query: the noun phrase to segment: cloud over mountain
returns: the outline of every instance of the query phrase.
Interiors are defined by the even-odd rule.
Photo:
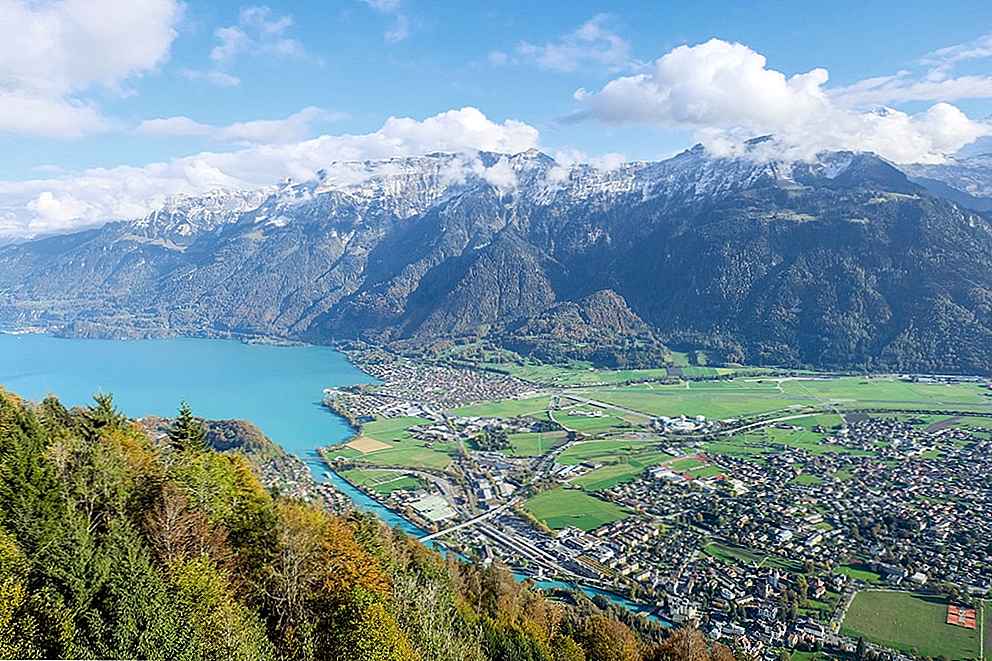
[[[257,144],[232,152],[207,152],[138,167],[93,168],[59,177],[24,181],[0,181],[0,236],[21,237],[68,230],[100,223],[109,219],[130,218],[144,215],[171,194],[201,192],[216,188],[246,188],[268,185],[285,178],[305,179],[334,162],[407,156],[436,151],[459,152],[481,150],[516,153],[538,146],[539,131],[531,125],[511,119],[496,123],[473,106],[447,111],[421,120],[405,117],[389,117],[379,130],[364,134],[322,135],[313,139],[279,144]],[[174,135],[207,132],[215,129],[181,116],[145,124],[145,130]],[[265,132],[266,126],[250,122],[218,129],[249,141]],[[507,174],[500,169],[489,175],[509,185]],[[470,159],[465,159],[465,167],[477,167]]]
[[[745,140],[758,134],[773,134],[775,157],[808,158],[822,150],[846,149],[872,151],[896,162],[936,162],[978,138],[992,133],[992,125],[971,120],[955,106],[940,102],[924,112],[913,114],[891,109],[861,109],[842,104],[827,90],[828,70],[819,68],[790,76],[767,66],[766,58],[743,44],[713,39],[698,45],[677,47],[655,61],[647,72],[612,79],[596,93],[579,88],[574,97],[584,107],[573,119],[595,118],[608,123],[639,123],[693,129],[707,146],[721,154],[741,151]]]

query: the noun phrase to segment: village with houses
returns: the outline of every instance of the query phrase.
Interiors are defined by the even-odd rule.
[[[645,617],[673,625],[685,623],[756,657],[774,658],[783,649],[845,655],[860,646],[880,658],[979,658],[985,653],[992,573],[992,402],[987,381],[895,375],[873,378],[839,375],[736,377],[617,382],[616,375],[604,375],[605,385],[554,386],[504,373],[376,355],[372,361],[355,358],[380,384],[326,392],[326,404],[355,425],[358,434],[345,445],[323,448],[328,468],[422,530],[421,540],[481,562],[500,562],[538,583],[596,591],[633,605]],[[940,636],[923,639],[898,617],[940,619]]]

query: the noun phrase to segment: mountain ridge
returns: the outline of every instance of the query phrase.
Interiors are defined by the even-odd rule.
[[[698,145],[665,161],[627,163],[606,171],[580,164],[564,166],[535,149],[517,154],[435,154],[378,161],[333,163],[306,182],[288,182],[263,193],[214,194],[202,210],[191,199],[172,206],[160,231],[134,232],[155,223],[112,223],[100,229],[0,248],[0,322],[10,326],[34,326],[74,335],[143,336],[170,334],[269,335],[318,342],[355,338],[385,343],[421,344],[438,338],[479,337],[547,353],[547,342],[607,345],[613,361],[649,360],[633,348],[639,335],[661,356],[667,344],[714,349],[727,360],[827,367],[873,366],[911,370],[976,371],[992,363],[992,321],[984,303],[992,296],[992,235],[989,218],[929,190],[883,159],[864,152],[829,152],[810,163],[714,156]],[[521,340],[555,309],[563,316],[542,348]],[[611,312],[582,317],[583,300],[609,290]],[[615,333],[608,323],[629,313],[646,325],[637,333]],[[960,350],[939,350],[941,336],[957,338]]]

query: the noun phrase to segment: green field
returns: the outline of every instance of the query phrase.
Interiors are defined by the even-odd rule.
[[[628,422],[618,417],[607,414],[604,410],[591,407],[577,407],[567,410],[553,412],[552,418],[566,429],[587,434],[598,434],[630,427]],[[572,413],[593,412],[600,413],[600,417],[589,417]]]
[[[793,561],[775,556],[771,556],[741,547],[713,542],[703,548],[704,553],[729,564],[736,564],[740,563],[755,566],[766,566],[794,572],[802,569],[801,565]]]
[[[680,459],[672,462],[668,465],[671,469],[677,472],[685,472],[705,466],[705,462],[695,457],[687,457],[689,458]]]
[[[951,385],[911,383],[889,378],[868,380],[858,377],[780,380],[764,377],[672,385],[651,384],[586,389],[581,392],[587,398],[642,412],[651,415],[702,415],[710,419],[722,419],[814,407],[834,406],[840,409],[866,407],[898,410],[918,408],[983,411],[992,412],[992,399],[976,384],[955,384]]]
[[[364,424],[361,429],[362,435],[370,437],[383,442],[400,441],[410,438],[410,434],[406,430],[411,427],[428,424],[432,421],[417,417],[404,416],[394,418],[382,419]]]
[[[432,448],[417,445],[397,447],[375,451],[361,456],[362,461],[378,466],[424,468],[443,470],[451,464],[451,457],[446,447],[439,448],[436,446]]]
[[[985,659],[992,661],[992,600],[985,600],[983,604],[984,636],[984,643]]]
[[[478,417],[487,417],[508,418],[533,415],[546,411],[550,403],[550,397],[546,396],[524,399],[516,399],[487,402],[453,409],[450,413],[461,416]]]
[[[397,490],[415,490],[424,487],[423,483],[417,478],[392,471],[361,469],[351,469],[340,473],[344,478],[353,484],[370,488],[383,495],[387,495]]]
[[[889,647],[922,656],[945,656],[952,660],[977,658],[979,654],[979,631],[946,624],[946,601],[939,597],[899,592],[869,590],[857,593],[842,624],[842,634],[854,637],[863,636],[867,640]]]
[[[625,510],[614,504],[599,499],[580,490],[563,488],[559,487],[533,496],[524,503],[525,510],[550,528],[556,530],[568,527],[574,527],[587,531],[592,530],[608,523],[624,518],[628,514]]]
[[[807,473],[803,473],[794,478],[793,483],[804,486],[813,486],[822,484],[824,480],[817,476]]]
[[[566,432],[528,432],[512,434],[508,436],[510,447],[508,454],[520,457],[540,456],[564,443],[566,439]]]
[[[684,472],[692,478],[701,479],[718,476],[724,474],[724,470],[718,466],[712,465],[703,465]]]
[[[594,369],[587,363],[575,363],[569,366],[541,365],[487,365],[523,380],[541,384],[564,386],[574,386],[619,383],[656,380],[668,378],[668,368],[662,368],[635,370],[614,370]]]
[[[616,439],[584,441],[572,445],[558,456],[557,463],[565,465],[576,465],[584,462],[609,464],[625,462],[632,459],[646,464],[650,462],[660,463],[671,456],[657,448],[659,440]]]
[[[638,477],[647,467],[643,465],[637,465],[629,463],[620,463],[602,467],[594,470],[571,481],[575,485],[580,486],[588,491],[602,491],[624,483],[632,481]]]
[[[849,564],[845,565],[841,565],[835,568],[834,572],[866,583],[873,584],[878,583],[881,579],[881,575],[871,570],[866,566],[858,564]]]

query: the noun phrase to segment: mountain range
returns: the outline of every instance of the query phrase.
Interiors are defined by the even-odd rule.
[[[630,162],[610,170],[558,163],[536,149],[517,154],[435,154],[377,161],[333,163],[306,182],[287,181],[262,191],[221,191],[175,198],[145,218],[0,248],[0,324],[81,336],[262,335],[321,342],[356,338],[403,347],[456,338],[478,338],[545,358],[582,358],[609,365],[647,365],[672,348],[701,349],[722,362],[987,374],[992,356],[992,155],[933,165],[896,166],[870,153],[828,152],[811,162],[759,161],[748,154],[720,158],[697,146],[663,162]]]

